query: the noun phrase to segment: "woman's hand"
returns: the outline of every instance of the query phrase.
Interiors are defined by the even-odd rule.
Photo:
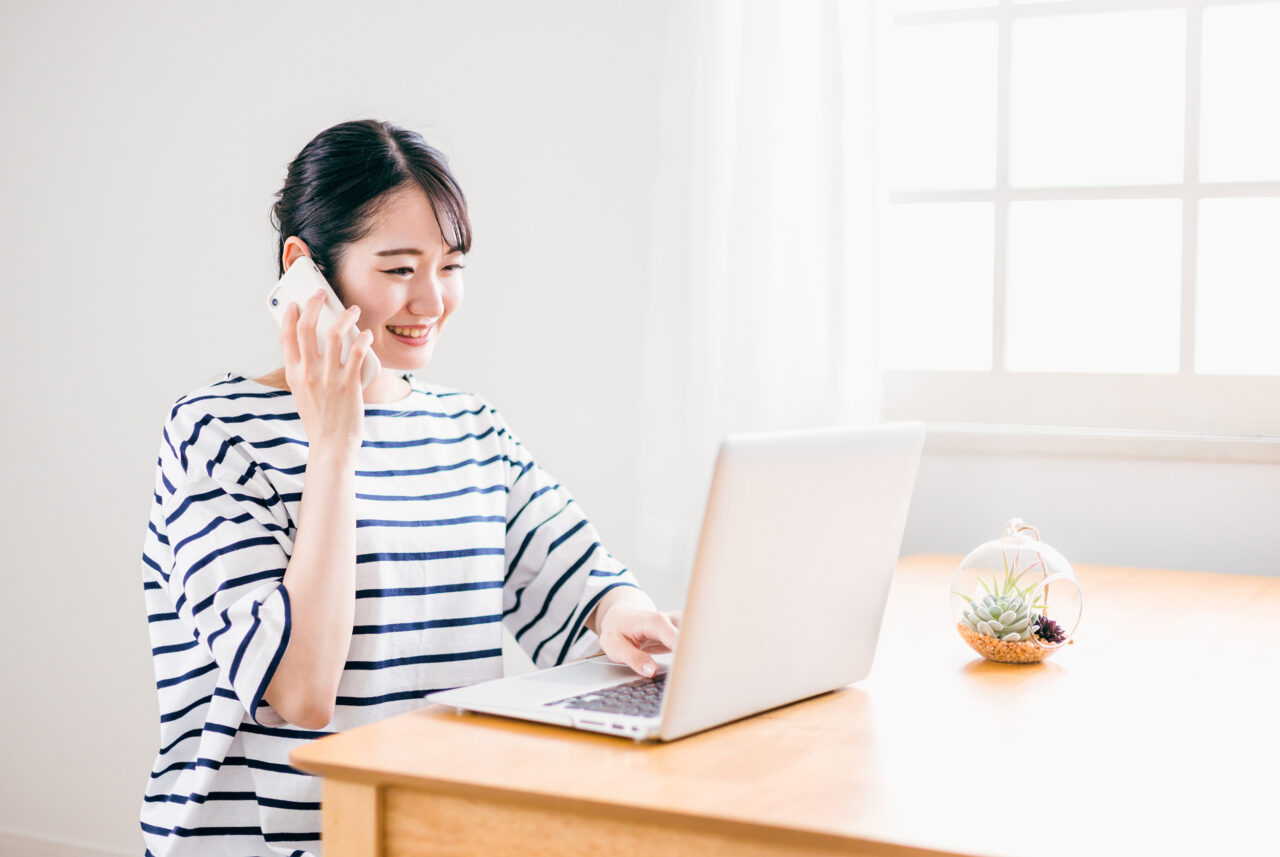
[[[362,330],[351,347],[346,364],[341,364],[342,338],[359,315],[359,305],[350,306],[328,330],[324,356],[319,355],[316,326],[325,299],[323,290],[318,290],[300,311],[294,302],[285,310],[281,332],[281,346],[284,359],[286,381],[292,393],[310,445],[359,448],[363,437],[363,401],[361,381],[361,367],[372,342],[372,331]]]
[[[675,651],[683,611],[657,611],[652,601],[642,592],[634,587],[618,587],[608,592],[593,616],[602,648],[613,662],[626,664],[641,676],[652,677],[659,667],[649,652],[661,653]]]

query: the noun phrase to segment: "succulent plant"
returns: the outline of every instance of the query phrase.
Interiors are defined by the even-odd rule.
[[[980,600],[971,602],[970,609],[964,611],[963,620],[970,629],[990,637],[1011,642],[1029,638],[1039,630],[1038,626],[1031,623],[1029,608],[1021,596],[1011,595],[995,596],[988,594]]]
[[[1065,633],[1058,623],[1042,615],[1037,615],[1031,620],[1037,628],[1036,634],[1043,640],[1049,643],[1054,644],[1061,643],[1065,638]]]
[[[1013,642],[1030,639],[1041,630],[1038,621],[1042,616],[1030,614],[1032,609],[1044,610],[1044,605],[1030,603],[1030,595],[1036,584],[1020,587],[1018,583],[1022,576],[1041,563],[1037,561],[1019,572],[1009,566],[1007,554],[1004,558],[1004,576],[994,578],[989,585],[986,580],[978,579],[986,594],[977,593],[972,597],[956,592],[970,604],[963,612],[962,621],[973,631],[1002,641]]]

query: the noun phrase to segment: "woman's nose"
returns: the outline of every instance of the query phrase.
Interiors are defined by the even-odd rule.
[[[444,308],[443,292],[444,288],[442,281],[438,277],[430,276],[425,278],[423,286],[415,289],[410,302],[410,308],[415,316],[419,315],[437,318],[443,314]]]

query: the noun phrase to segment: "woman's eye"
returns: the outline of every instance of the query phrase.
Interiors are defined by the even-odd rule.
[[[405,274],[410,275],[414,274],[414,269],[410,267],[399,267],[401,268],[391,269],[383,272],[395,275],[401,275]],[[453,264],[451,265],[445,266],[444,270],[448,271],[464,269],[465,265],[459,264]]]

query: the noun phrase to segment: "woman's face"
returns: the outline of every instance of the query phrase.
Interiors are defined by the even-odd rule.
[[[394,192],[366,236],[345,248],[337,276],[338,290],[346,306],[360,305],[357,327],[373,331],[372,348],[385,368],[411,370],[428,364],[444,323],[461,304],[463,295],[462,252],[448,249],[427,195],[417,185]]]

